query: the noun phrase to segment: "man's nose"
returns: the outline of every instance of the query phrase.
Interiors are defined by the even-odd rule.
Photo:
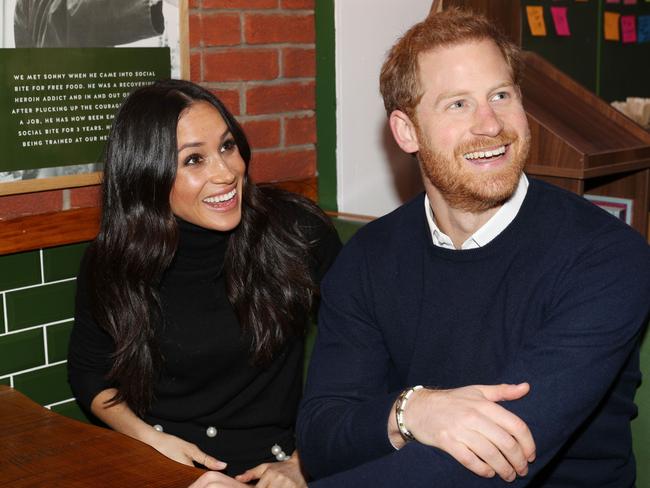
[[[496,137],[503,129],[503,123],[498,115],[489,104],[478,106],[474,116],[474,123],[472,127],[472,133],[476,135],[480,135],[492,137]]]

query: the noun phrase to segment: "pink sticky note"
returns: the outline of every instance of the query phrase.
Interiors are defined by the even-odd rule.
[[[620,0],[606,0],[606,3],[611,4],[616,4],[620,3]]]
[[[556,33],[559,36],[571,36],[570,32],[567,14],[567,7],[556,7],[552,6],[551,11],[555,27]]]
[[[623,43],[636,43],[637,39],[636,28],[636,19],[634,15],[622,15],[621,18],[621,35]]]
[[[637,0],[624,0],[623,3],[627,5],[635,5],[637,4]]]

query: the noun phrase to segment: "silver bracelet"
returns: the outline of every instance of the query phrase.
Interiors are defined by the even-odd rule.
[[[404,412],[408,401],[413,392],[423,388],[423,385],[419,385],[403,390],[398,398],[395,411],[397,427],[401,435],[407,442],[415,440],[415,438],[405,425],[404,420]]]

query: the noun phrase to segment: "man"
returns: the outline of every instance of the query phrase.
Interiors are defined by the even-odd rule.
[[[307,471],[317,479],[309,487],[379,486],[450,487],[494,486],[511,480],[513,486],[626,487],[634,485],[635,469],[629,422],[637,413],[632,399],[640,378],[637,343],[647,318],[650,293],[650,252],[641,235],[580,197],[523,175],[530,135],[518,85],[519,53],[486,19],[458,10],[450,10],[432,15],[410,29],[391,50],[382,70],[380,84],[393,136],[401,149],[418,157],[426,193],[360,230],[344,249],[323,283],[318,335],[297,427],[299,449]],[[486,387],[465,385],[527,382],[527,384]]]

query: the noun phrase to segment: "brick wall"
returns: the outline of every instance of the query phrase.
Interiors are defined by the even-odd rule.
[[[314,0],[189,0],[190,24],[189,30],[191,79],[214,91],[243,124],[253,149],[253,160],[250,171],[254,180],[262,182],[297,180],[312,177],[316,175],[315,130],[315,65]],[[85,187],[0,197],[0,220],[26,215],[98,205],[98,187]]]
[[[315,63],[314,0],[190,0],[190,47],[191,79],[211,89],[242,122],[253,149],[253,160],[250,171],[256,181],[282,181],[308,178],[316,175],[315,130]]]

